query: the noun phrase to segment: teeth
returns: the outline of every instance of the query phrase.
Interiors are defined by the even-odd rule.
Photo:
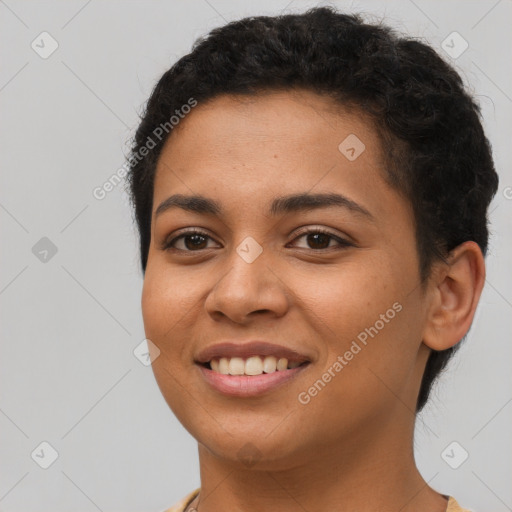
[[[253,376],[260,375],[264,373],[272,373],[276,371],[282,371],[298,367],[302,363],[294,361],[289,363],[287,358],[277,358],[273,356],[251,356],[245,360],[239,357],[214,359],[210,361],[211,370],[226,375],[246,375]]]
[[[268,373],[272,373],[276,371],[277,365],[277,359],[273,356],[268,356],[264,358],[263,363],[263,372]]]
[[[277,362],[277,370],[280,371],[286,370],[288,365],[288,360],[285,358],[280,358]]]
[[[221,358],[219,361],[219,373],[226,375],[230,374],[229,373],[229,360],[226,358]],[[212,368],[213,370],[213,365]]]
[[[246,375],[259,375],[263,373],[263,362],[259,356],[252,356],[245,361],[245,365],[244,369]]]
[[[232,375],[243,375],[245,370],[245,364],[243,359],[242,358],[234,357],[229,360],[229,374]]]

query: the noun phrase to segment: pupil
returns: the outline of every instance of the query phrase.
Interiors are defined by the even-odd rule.
[[[326,234],[322,233],[315,233],[317,234],[312,234],[308,236],[308,240],[309,242],[312,238],[316,241],[313,242],[313,246],[318,245],[318,241],[319,241],[319,245],[325,245],[321,243],[323,242],[322,241],[327,243],[327,247],[328,245],[330,236]],[[317,247],[312,247],[315,248],[319,248]]]
[[[187,249],[196,248],[200,248],[201,242],[204,243],[205,237],[201,235],[189,235],[185,240],[185,244],[187,248]],[[191,244],[187,243],[191,240],[194,240]]]

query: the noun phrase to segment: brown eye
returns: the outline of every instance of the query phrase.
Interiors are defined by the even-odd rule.
[[[314,249],[323,249],[328,247],[330,242],[333,238],[328,235],[324,233],[312,233],[305,236],[307,240],[309,245]]]
[[[183,237],[185,247],[190,250],[197,249],[202,249],[206,248],[205,246],[205,242],[207,238],[207,237],[200,235],[195,234],[193,235],[187,235]],[[206,244],[207,246],[207,241]]]
[[[213,239],[206,233],[199,231],[189,231],[181,234],[164,243],[162,249],[167,250],[173,250],[187,252],[195,252],[209,248],[208,245],[208,241]]]
[[[298,240],[305,237],[307,246],[302,248],[318,251],[336,248],[342,248],[350,246],[353,246],[353,244],[330,232],[322,229],[317,228],[315,229],[311,229],[301,234],[294,239]],[[334,241],[334,246],[332,243]]]

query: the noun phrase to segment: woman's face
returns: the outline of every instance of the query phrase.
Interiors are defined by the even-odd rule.
[[[250,97],[223,96],[197,106],[174,129],[160,157],[155,178],[151,242],[143,289],[142,304],[146,336],[161,350],[152,367],[165,400],[188,431],[214,455],[235,461],[247,456],[284,467],[363,437],[373,439],[377,432],[413,421],[416,398],[428,352],[422,342],[428,296],[421,291],[411,204],[385,182],[381,149],[375,130],[357,114],[346,114],[325,98],[306,91],[269,93]],[[218,206],[218,210],[199,200],[182,207],[167,199],[178,194],[185,197],[200,196]],[[272,370],[289,349],[300,355],[280,364],[283,369]],[[293,195],[318,196],[308,201],[282,199]],[[256,345],[238,352],[253,340],[278,346]],[[329,204],[322,201],[328,195],[341,197]],[[223,375],[227,373],[255,373],[260,375]]]

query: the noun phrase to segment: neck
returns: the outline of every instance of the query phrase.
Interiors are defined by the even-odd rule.
[[[200,512],[222,512],[226,510],[243,512],[272,511],[286,512],[326,510],[369,512],[377,510],[386,512],[446,512],[447,499],[429,487],[416,468],[412,443],[414,423],[411,419],[411,412],[404,407],[402,421],[397,424],[396,418],[386,424],[373,425],[364,432],[360,431],[349,439],[342,439],[335,446],[315,446],[306,452],[302,449],[295,459],[291,455],[289,461],[266,461],[264,456],[251,468],[239,461],[228,460],[215,455],[203,445],[199,445],[201,488],[200,496],[192,505]]]

